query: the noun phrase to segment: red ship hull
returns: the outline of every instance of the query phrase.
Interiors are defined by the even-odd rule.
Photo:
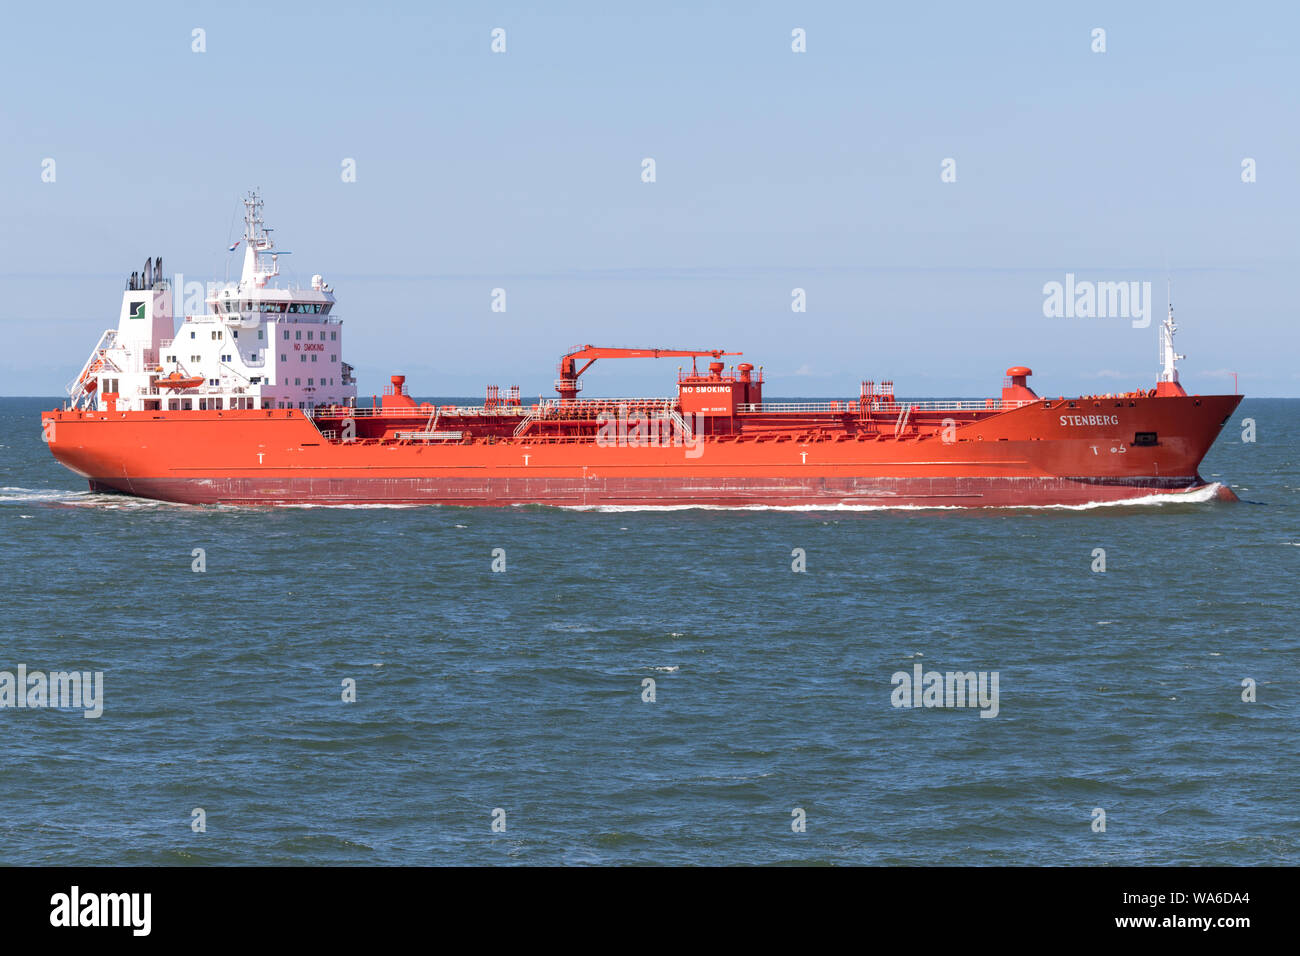
[[[1145,396],[1033,401],[1008,410],[940,417],[941,411],[893,434],[849,414],[787,416],[733,414],[729,426],[690,445],[599,444],[591,434],[513,436],[514,419],[491,428],[466,418],[456,441],[411,440],[401,428],[423,423],[426,409],[411,402],[392,410],[356,410],[313,421],[297,409],[182,412],[53,411],[45,414],[53,455],[100,490],[195,504],[375,504],[792,507],[850,506],[983,507],[1085,504],[1180,492],[1205,486],[1197,468],[1241,396]],[[373,411],[356,440],[339,440],[335,426],[364,411]]]

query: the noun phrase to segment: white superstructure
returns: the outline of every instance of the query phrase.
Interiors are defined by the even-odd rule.
[[[279,274],[277,251],[262,218],[262,200],[253,192],[245,199],[244,266],[239,281],[207,294],[204,313],[184,316],[178,327],[172,312],[172,289],[162,274],[162,259],[146,260],[144,271],[132,274],[123,296],[118,328],[106,330],[81,372],[68,387],[72,407],[148,411],[279,408],[310,408],[326,404],[354,404],[357,392],[352,370],[342,359],[342,320],[334,314],[335,296],[319,275],[313,276],[310,288],[282,288],[272,282]]]

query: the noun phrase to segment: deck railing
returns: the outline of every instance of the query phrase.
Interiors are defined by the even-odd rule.
[[[1039,399],[1005,401],[993,399],[986,400],[954,401],[876,402],[867,404],[867,411],[898,413],[906,409],[914,411],[965,411],[984,410],[1003,411],[1035,403]],[[771,402],[757,403],[737,403],[736,410],[745,413],[775,413],[779,414],[840,412],[847,413],[857,413],[860,409],[860,402],[854,400],[796,403]]]
[[[676,398],[611,398],[575,400],[543,399],[539,404],[482,406],[438,405],[421,404],[405,407],[365,407],[321,406],[305,410],[314,417],[340,418],[401,417],[436,414],[451,417],[492,417],[518,419],[521,426],[540,420],[559,418],[582,418],[616,411],[675,413],[678,407]],[[905,411],[1006,411],[1043,400],[1039,399],[1002,400],[986,399],[876,402],[867,404],[867,411],[883,414],[897,415]],[[792,414],[829,413],[859,414],[861,404],[855,400],[840,401],[737,403],[736,412],[744,414]]]

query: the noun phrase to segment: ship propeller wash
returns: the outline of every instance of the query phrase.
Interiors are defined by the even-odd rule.
[[[262,201],[252,193],[245,202],[244,261],[240,280],[209,294],[203,314],[176,316],[160,259],[149,260],[126,284],[117,328],[106,331],[69,387],[66,406],[43,413],[44,433],[57,460],[89,481],[91,489],[186,503],[255,504],[423,503],[461,505],[545,504],[563,506],[1006,506],[1076,504],[1184,492],[1206,486],[1197,468],[1242,396],[1188,394],[1179,382],[1172,310],[1160,328],[1161,371],[1154,389],[1067,398],[1041,398],[1029,387],[1030,368],[1010,367],[999,397],[976,401],[903,401],[890,381],[864,381],[856,399],[801,403],[765,402],[762,368],[744,362],[727,367],[725,350],[576,347],[560,358],[555,397],[525,404],[517,388],[488,387],[482,405],[437,405],[412,398],[400,374],[367,406],[359,406],[353,369],[342,360],[342,324],[331,288],[317,274],[308,289],[278,287],[278,253],[262,218]],[[580,398],[582,374],[598,359],[689,358],[678,370],[675,396],[660,398]]]

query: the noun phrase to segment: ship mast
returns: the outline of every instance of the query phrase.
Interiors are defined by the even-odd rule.
[[[1170,298],[1167,317],[1161,325],[1159,338],[1160,348],[1160,355],[1162,366],[1158,382],[1179,383],[1178,372],[1176,362],[1187,357],[1176,352],[1174,348],[1174,336],[1177,330],[1171,298]]]
[[[242,200],[246,208],[244,239],[246,245],[244,262],[240,285],[245,289],[264,286],[268,279],[279,275],[277,257],[279,253],[273,251],[274,245],[269,234],[271,230],[265,227],[262,215],[263,201],[254,189]],[[270,254],[270,267],[265,269],[262,254]]]

